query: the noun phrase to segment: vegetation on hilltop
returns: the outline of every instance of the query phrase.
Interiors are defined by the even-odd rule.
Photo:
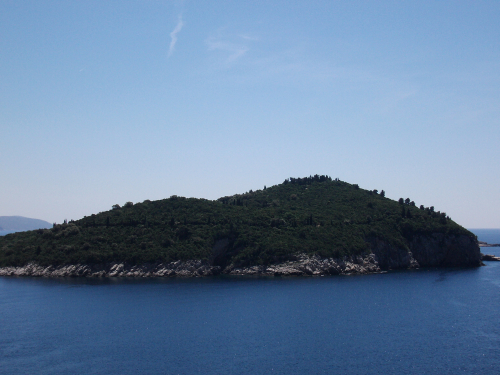
[[[435,212],[433,208],[418,207],[410,199],[394,201],[385,197],[385,192],[363,190],[355,185],[325,176],[316,175],[304,178],[291,178],[278,185],[261,190],[223,197],[215,201],[174,196],[163,200],[138,203],[127,202],[123,207],[115,203],[111,210],[66,223],[54,224],[53,228],[0,236],[0,266],[20,266],[32,262],[42,265],[81,264],[96,264],[112,262],[125,262],[131,264],[166,262],[178,260],[201,259],[215,265],[225,266],[230,263],[240,266],[272,263],[289,259],[298,253],[318,254],[323,257],[340,257],[348,255],[362,255],[370,252],[369,238],[378,238],[398,247],[406,248],[414,235],[438,233],[474,235],[451,220],[445,213]]]

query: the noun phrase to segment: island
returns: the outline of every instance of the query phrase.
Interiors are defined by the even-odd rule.
[[[483,241],[478,241],[479,247],[500,247],[500,244],[490,244]]]
[[[0,235],[16,232],[32,230],[39,229],[45,229],[53,226],[48,222],[43,220],[30,218],[19,216],[0,216]]]
[[[417,206],[410,198],[395,200],[387,198],[384,191],[370,190],[324,175],[316,175],[302,178],[288,178],[278,185],[212,200],[174,196],[162,200],[137,203],[114,204],[109,211],[94,214],[75,221],[54,224],[52,228],[9,234],[0,238],[0,276],[87,277],[153,277],[229,275],[263,275],[284,276],[357,274],[426,267],[477,267],[482,265],[477,236],[453,221],[445,212],[434,211],[434,207]]]

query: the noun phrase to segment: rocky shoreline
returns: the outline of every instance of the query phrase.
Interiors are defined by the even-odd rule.
[[[476,240],[467,236],[449,236],[439,233],[428,236],[414,236],[408,248],[397,247],[377,238],[368,239],[373,252],[363,256],[352,256],[340,258],[323,258],[317,255],[297,254],[290,260],[280,263],[268,265],[258,265],[247,267],[237,267],[232,264],[225,266],[214,265],[198,260],[178,261],[167,263],[162,263],[135,265],[117,262],[105,264],[78,264],[46,267],[33,263],[18,267],[6,267],[0,268],[0,276],[64,277],[199,277],[223,274],[232,275],[295,276],[346,275],[377,273],[388,270],[405,269],[413,269],[423,267],[475,267],[483,265],[482,260],[497,260],[483,258]]]
[[[360,274],[377,273],[382,271],[373,253],[363,257],[347,257],[342,259],[324,258],[299,254],[295,260],[267,266],[256,266],[240,268],[231,265],[222,270],[220,266],[211,266],[199,260],[180,261],[163,264],[128,265],[123,263],[114,263],[103,265],[85,265],[79,264],[75,265],[53,266],[44,267],[32,263],[22,267],[6,267],[0,268],[0,276],[62,277],[119,277],[123,278],[132,277],[201,277],[221,274],[236,275],[289,276],[307,276]],[[418,268],[418,264],[413,264],[410,268]]]

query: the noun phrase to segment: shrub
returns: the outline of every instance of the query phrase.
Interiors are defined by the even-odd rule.
[[[180,240],[186,240],[191,234],[190,230],[185,226],[181,226],[183,227],[178,228],[176,232],[177,236]]]

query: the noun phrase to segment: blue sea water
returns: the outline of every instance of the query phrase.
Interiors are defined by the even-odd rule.
[[[360,276],[279,278],[225,277],[186,279],[103,279],[70,279],[0,278],[0,374],[314,374],[498,374],[500,367],[500,262],[488,262],[487,266],[473,269],[429,269]],[[487,252],[499,254],[499,248],[489,248]]]

